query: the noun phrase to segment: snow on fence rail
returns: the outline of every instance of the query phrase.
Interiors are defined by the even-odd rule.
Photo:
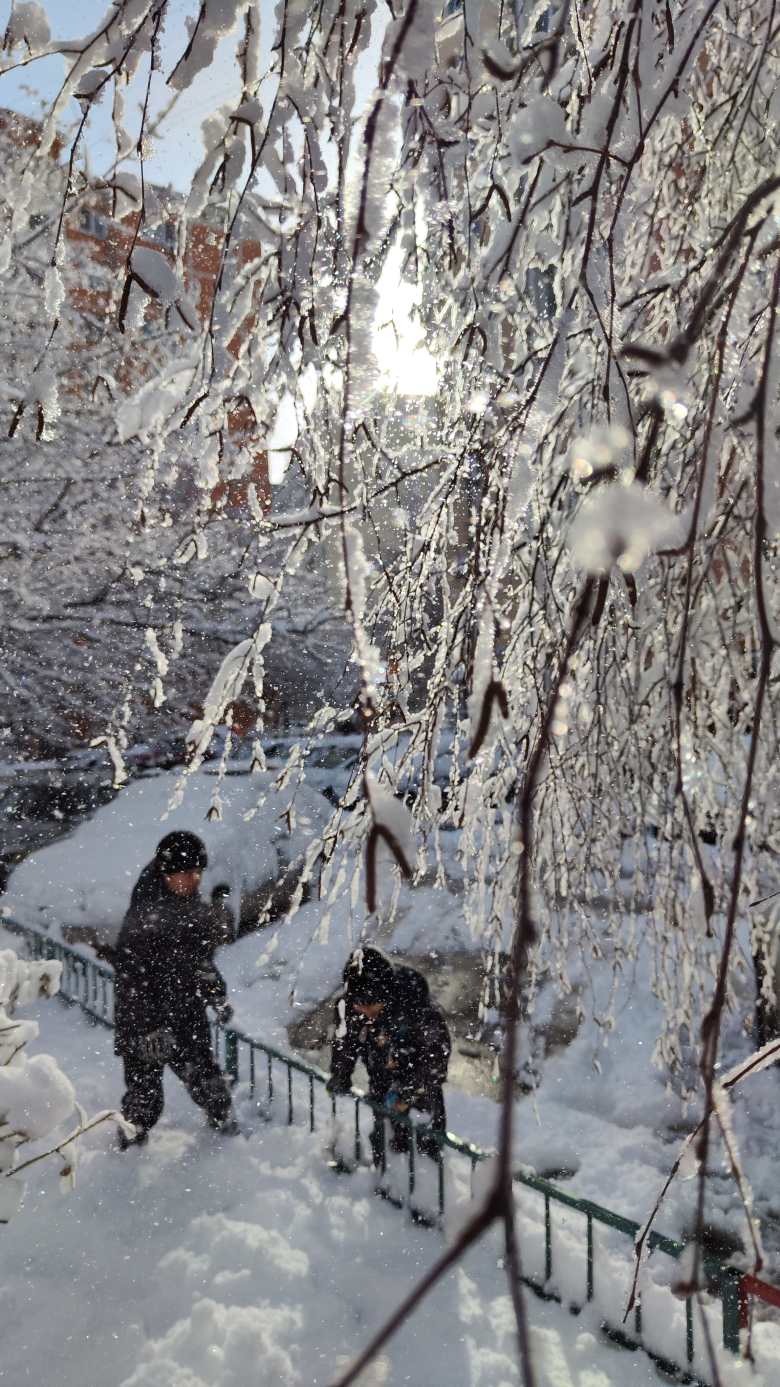
[[[618,1344],[631,1350],[642,1349],[662,1368],[684,1382],[707,1387],[708,1356],[701,1321],[706,1317],[710,1339],[734,1353],[740,1352],[740,1329],[746,1326],[749,1301],[755,1297],[780,1308],[780,1290],[712,1257],[702,1262],[709,1293],[699,1315],[691,1297],[680,1300],[671,1291],[672,1275],[651,1280],[645,1263],[641,1292],[633,1311],[630,1332],[615,1307],[627,1304],[634,1267],[634,1248],[640,1224],[588,1200],[579,1198],[526,1170],[515,1172],[518,1221],[524,1249],[524,1281],[539,1295],[566,1305],[574,1313],[593,1302],[601,1316],[602,1329]],[[360,1089],[338,1096],[326,1093],[327,1072],[233,1027],[214,1025],[214,1051],[235,1083],[246,1083],[249,1096],[267,1119],[281,1110],[290,1126],[303,1116],[313,1133],[324,1108],[337,1129],[344,1105],[352,1105],[345,1151],[343,1128],[334,1148],[334,1164],[345,1170],[361,1161],[370,1123],[378,1109]],[[474,1195],[474,1178],[480,1164],[495,1155],[448,1132],[438,1137],[443,1157],[438,1164],[417,1155],[413,1139],[404,1155],[404,1191],[387,1161],[387,1143],[382,1154],[382,1175],[396,1178],[383,1192],[424,1222],[443,1223],[449,1179],[466,1180],[468,1196]],[[113,969],[38,931],[5,918],[2,924],[24,938],[31,958],[55,958],[64,964],[59,996],[79,1006],[93,1022],[113,1026]],[[647,1240],[647,1254],[660,1253],[677,1263],[686,1245],[652,1231]],[[429,1179],[432,1171],[435,1189],[420,1189],[420,1166]],[[436,1204],[437,1217],[426,1217],[424,1205]]]

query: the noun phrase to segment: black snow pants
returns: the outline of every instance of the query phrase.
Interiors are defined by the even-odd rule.
[[[443,1092],[441,1086],[435,1086],[428,1096],[427,1108],[431,1115],[430,1123],[420,1123],[416,1132],[416,1148],[419,1153],[438,1163],[442,1160],[441,1147],[434,1134],[446,1131],[446,1118]],[[374,1164],[382,1167],[384,1163],[386,1128],[390,1127],[389,1147],[391,1151],[402,1153],[408,1152],[412,1133],[410,1126],[404,1123],[393,1122],[389,1114],[386,1118],[375,1113],[374,1124],[370,1137]]]
[[[194,1102],[205,1111],[212,1125],[220,1125],[228,1116],[231,1109],[231,1096],[227,1083],[210,1050],[204,1046],[186,1050],[178,1047],[167,1061],[168,1066],[184,1085]],[[163,1086],[164,1063],[151,1061],[131,1053],[124,1053],[123,1058],[126,1090],[122,1100],[122,1112],[124,1117],[138,1127],[149,1129],[155,1125],[162,1114],[164,1101]]]

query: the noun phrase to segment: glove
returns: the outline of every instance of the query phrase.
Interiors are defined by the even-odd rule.
[[[215,967],[209,964],[202,964],[197,970],[198,985],[202,989],[212,990],[217,989],[221,990],[224,985],[220,976]]]
[[[398,1113],[405,1113],[409,1107],[409,1103],[404,1101],[399,1093],[395,1091],[391,1091],[386,1094],[384,1106],[389,1112]]]
[[[219,1024],[223,1025],[227,1025],[233,1017],[234,1011],[232,1005],[227,1002],[223,1002],[214,1006],[214,1010],[215,1016]]]

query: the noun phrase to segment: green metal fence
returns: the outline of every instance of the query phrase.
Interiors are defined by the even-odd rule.
[[[643,1296],[637,1299],[630,1332],[599,1295],[599,1280],[613,1269],[614,1249],[598,1258],[596,1229],[620,1235],[628,1253],[625,1266],[632,1271],[639,1224],[599,1205],[573,1195],[535,1174],[519,1170],[514,1177],[521,1205],[527,1191],[542,1199],[537,1265],[529,1267],[527,1253],[523,1280],[539,1295],[568,1305],[576,1314],[589,1302],[597,1301],[603,1329],[615,1342],[629,1349],[643,1349],[664,1370],[680,1381],[707,1387],[707,1355],[693,1299],[684,1300],[684,1336],[678,1354],[671,1349],[668,1311],[661,1334],[647,1335]],[[333,1163],[346,1170],[362,1161],[366,1139],[366,1123],[378,1118],[385,1125],[387,1115],[357,1088],[338,1096],[326,1092],[327,1074],[316,1066],[230,1026],[213,1025],[215,1055],[234,1083],[246,1085],[247,1094],[267,1119],[280,1109],[289,1126],[303,1120],[314,1133],[323,1119],[336,1121],[345,1104],[351,1105],[349,1155],[336,1157]],[[57,959],[63,966],[60,994],[67,1002],[78,1004],[93,1022],[113,1026],[113,969],[42,933],[7,919],[2,924],[24,938],[30,957]],[[441,1224],[446,1211],[447,1176],[453,1162],[468,1175],[470,1195],[474,1194],[474,1177],[479,1165],[496,1154],[448,1133],[435,1135],[441,1159],[425,1163],[434,1172],[435,1209],[425,1208],[418,1198],[419,1157],[414,1134],[410,1131],[406,1161],[405,1193],[395,1199],[419,1221]],[[741,1270],[707,1257],[703,1264],[711,1299],[723,1324],[717,1336],[731,1353],[740,1352]],[[579,1285],[572,1288],[570,1265],[563,1274],[555,1254],[556,1224],[570,1211],[582,1224],[578,1239],[585,1252]],[[651,1231],[646,1244],[646,1256],[659,1252],[677,1262],[686,1245]],[[387,1142],[383,1143],[381,1176],[387,1175]],[[670,1307],[679,1306],[668,1288],[662,1291]],[[413,1129],[416,1125],[406,1117],[392,1120]]]

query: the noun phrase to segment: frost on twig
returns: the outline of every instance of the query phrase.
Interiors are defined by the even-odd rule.
[[[504,686],[494,674],[494,618],[487,605],[481,616],[473,661],[472,688],[469,704],[471,738],[468,752],[469,758],[473,759],[485,743],[491,728],[491,720],[496,704],[505,720],[509,718],[508,700]]]
[[[754,1249],[754,1272],[758,1272],[763,1264],[763,1257],[752,1212],[752,1194],[740,1161],[730,1117],[728,1094],[744,1082],[778,1063],[780,1056],[780,1040],[774,1039],[731,1068],[717,1083],[714,1096],[714,1110],[722,1133],[731,1170],[738,1188],[745,1215],[749,1241]],[[704,1123],[704,1117],[686,1137],[648,1217],[635,1237],[635,1268],[623,1321],[625,1323],[636,1302],[641,1268],[649,1252],[649,1239],[656,1218],[671,1186],[681,1171],[693,1176],[699,1168],[697,1145]],[[688,1277],[678,1278],[677,1295],[695,1294],[699,1289],[698,1249],[694,1258],[688,1265]]]
[[[494,679],[489,681],[484,690],[479,716],[469,748],[468,754],[470,758],[474,758],[482,747],[488,734],[493,713],[494,705],[497,705],[503,718],[508,720],[509,710],[507,695],[502,683]]]
[[[204,706],[203,716],[192,723],[188,736],[188,744],[190,748],[189,763],[191,769],[197,769],[205,756],[215,731],[229,706],[239,697],[250,671],[255,644],[251,638],[240,643],[225,657],[209,690]]]

